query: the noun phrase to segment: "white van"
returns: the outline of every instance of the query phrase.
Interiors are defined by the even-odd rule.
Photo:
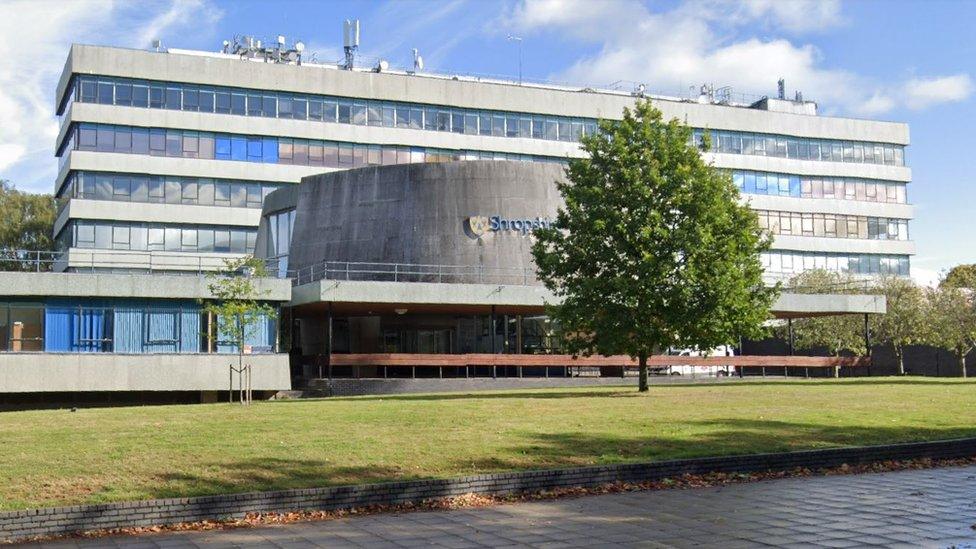
[[[675,364],[665,369],[667,374],[674,375],[682,375],[694,377],[726,377],[735,374],[735,367],[730,365],[708,366],[696,366]],[[673,356],[702,357],[717,356],[723,356],[730,357],[735,356],[733,346],[723,345],[710,350],[702,351],[694,348],[684,349],[669,349],[668,355]]]

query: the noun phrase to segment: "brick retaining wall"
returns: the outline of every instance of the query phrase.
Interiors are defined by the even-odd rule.
[[[636,385],[636,378],[602,377],[542,377],[524,378],[510,377],[488,378],[418,378],[414,379],[396,378],[338,378],[309,380],[308,389],[321,391],[329,396],[347,396],[419,393],[483,391],[513,389],[535,389],[552,388]]]
[[[476,493],[497,495],[557,488],[594,486],[615,482],[651,481],[688,474],[750,472],[793,469],[797,467],[820,468],[869,463],[878,461],[929,458],[958,458],[976,456],[976,438],[956,440],[769,454],[701,458],[650,463],[614,465],[488,474],[449,479],[420,480],[363,485],[152,500],[66,507],[33,509],[0,513],[0,542],[37,536],[70,534],[81,531],[235,518],[254,513],[343,509],[357,507],[398,504]]]

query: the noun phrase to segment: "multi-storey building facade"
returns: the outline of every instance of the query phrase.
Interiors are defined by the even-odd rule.
[[[635,98],[631,93],[509,83],[438,75],[264,62],[227,54],[179,51],[157,52],[79,45],[71,48],[57,91],[57,110],[61,124],[56,149],[60,167],[55,187],[61,206],[54,232],[72,270],[198,269],[220,264],[222,258],[254,252],[263,198],[278,187],[297,184],[303,176],[370,165],[486,159],[558,162],[581,155],[578,138],[596,131],[598,118],[618,119]],[[704,156],[716,166],[730,170],[743,195],[760,214],[761,223],[775,235],[774,249],[763,257],[770,276],[783,276],[815,267],[864,274],[907,274],[914,249],[907,227],[913,213],[905,191],[912,175],[904,160],[909,133],[906,124],[819,116],[813,103],[767,98],[745,106],[663,97],[651,99],[667,118],[677,118],[696,128],[696,139],[710,132],[712,147]]]

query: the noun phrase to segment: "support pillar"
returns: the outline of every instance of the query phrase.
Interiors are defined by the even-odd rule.
[[[326,357],[326,363],[328,379],[332,379],[333,375],[331,357],[333,350],[333,315],[332,302],[329,302],[327,312]]]
[[[871,358],[871,343],[869,325],[869,316],[866,312],[864,315],[864,335],[866,355],[869,360]],[[870,378],[871,375],[871,362],[869,361],[867,367],[867,373]]]
[[[490,336],[490,351],[492,355],[496,354],[496,309],[495,305],[492,305],[490,315],[490,324],[489,328]],[[492,366],[492,378],[497,379],[497,365],[493,363]]]

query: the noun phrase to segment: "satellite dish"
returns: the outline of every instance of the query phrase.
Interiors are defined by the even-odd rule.
[[[303,52],[305,48],[305,44],[301,41],[297,41],[295,44],[295,50],[301,53]]]
[[[382,60],[382,59],[377,63],[376,67],[376,71],[379,72],[383,72],[389,69],[389,64],[387,60]]]

